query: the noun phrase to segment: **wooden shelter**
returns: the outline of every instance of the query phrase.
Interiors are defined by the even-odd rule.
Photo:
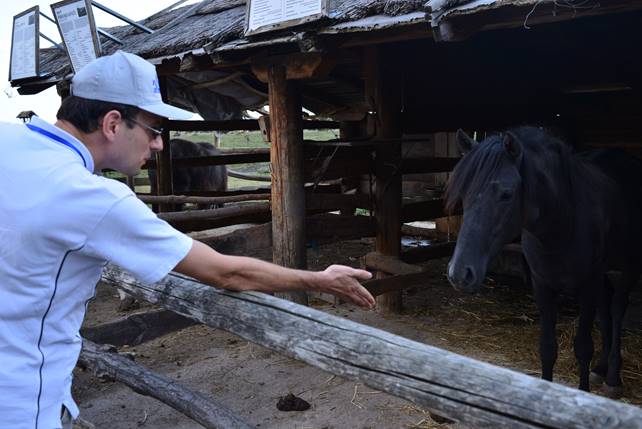
[[[270,160],[272,167],[271,206],[272,229],[256,229],[250,233],[273,245],[275,262],[293,267],[305,268],[305,238],[334,231],[339,237],[376,234],[376,252],[365,259],[370,268],[401,276],[377,283],[381,308],[396,311],[401,307],[399,288],[417,282],[422,276],[405,263],[448,253],[447,247],[419,254],[401,255],[401,223],[443,216],[440,200],[428,196],[402,201],[402,176],[450,171],[456,162],[452,152],[432,150],[431,157],[405,159],[402,145],[409,140],[427,146],[432,133],[466,129],[481,133],[521,124],[539,124],[554,128],[576,146],[618,145],[639,154],[642,129],[642,59],[634,50],[641,38],[642,0],[579,1],[529,0],[330,0],[327,18],[296,27],[244,37],[245,0],[205,0],[200,3],[153,15],[142,22],[156,32],[148,34],[127,25],[107,30],[123,42],[122,46],[108,40],[103,43],[104,54],[120,49],[143,56],[157,66],[166,100],[202,114],[204,123],[170,121],[169,127],[176,130],[259,129],[258,121],[241,120],[243,111],[270,104],[269,154],[244,154],[234,160]],[[66,57],[54,48],[41,51],[43,78],[17,84],[21,94],[35,93],[57,83],[62,96],[71,73]],[[371,173],[375,178],[373,198],[320,194],[318,185],[307,189],[304,184]],[[302,108],[337,122],[342,138],[326,143],[304,142],[302,128],[327,125],[302,121]],[[374,224],[369,217],[307,217],[311,210],[326,211],[347,206],[360,206],[374,210]],[[161,194],[171,194],[171,166],[169,152],[158,159]],[[199,163],[229,163],[231,154]],[[204,226],[218,223],[207,213],[199,221]],[[237,221],[258,216],[255,212],[234,217]],[[306,302],[305,296],[294,296],[297,302]]]

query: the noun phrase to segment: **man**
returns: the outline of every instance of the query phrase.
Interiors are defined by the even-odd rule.
[[[93,174],[109,168],[134,176],[154,152],[162,150],[160,123],[164,117],[186,119],[192,114],[163,103],[154,66],[137,56],[117,51],[114,55],[99,58],[79,71],[72,81],[71,96],[63,101],[54,126],[35,117],[29,125],[0,125],[0,336],[0,429],[49,429],[67,427],[78,414],[78,409],[71,397],[72,372],[81,348],[79,332],[88,299],[92,298],[103,267],[108,261],[119,265],[144,282],[157,282],[173,269],[209,284],[236,291],[251,290],[269,292],[316,290],[330,293],[366,308],[374,306],[374,299],[357,281],[371,278],[369,273],[343,266],[331,266],[321,273],[288,269],[255,259],[223,255],[177,231],[156,216],[123,184]]]

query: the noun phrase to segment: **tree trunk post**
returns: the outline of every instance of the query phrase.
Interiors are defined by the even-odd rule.
[[[401,208],[402,186],[401,163],[401,143],[385,143],[377,146],[375,162],[375,215],[377,226],[375,250],[383,255],[399,257],[401,248]],[[367,49],[366,60],[368,69],[367,78],[371,81],[365,86],[370,92],[367,97],[374,105],[377,138],[385,139],[400,138],[402,134],[401,108],[402,104],[402,89],[399,65],[394,61],[391,49],[375,47]],[[377,304],[381,312],[400,313],[402,305],[402,291],[393,291],[377,297]],[[375,278],[383,278],[388,274],[378,271]]]
[[[268,71],[269,98],[271,133],[271,147],[270,154],[272,185],[271,191],[272,207],[273,262],[289,268],[305,269],[307,265],[305,234],[305,206],[304,179],[303,138],[300,97],[293,82],[286,80],[286,68],[282,65],[271,65]],[[291,292],[277,295],[303,305],[308,303],[307,294],[303,292]]]

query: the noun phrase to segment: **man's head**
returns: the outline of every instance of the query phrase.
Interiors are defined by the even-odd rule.
[[[177,119],[190,119],[192,113],[167,104],[162,101],[158,79],[154,65],[137,56],[119,51],[114,54],[98,58],[81,69],[72,79],[71,95],[64,100],[57,114],[57,118],[72,125],[79,131],[90,137],[85,143],[93,144],[97,140],[102,143],[90,149],[94,157],[98,156],[97,168],[112,168],[127,174],[136,174],[145,160],[151,158],[151,153],[162,149],[162,140],[159,133],[164,118]]]

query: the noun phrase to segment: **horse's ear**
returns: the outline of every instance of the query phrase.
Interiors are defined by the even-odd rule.
[[[521,155],[522,150],[521,145],[518,140],[516,135],[509,131],[504,134],[503,145],[508,154],[515,159],[518,159]]]
[[[462,129],[458,129],[456,136],[456,141],[461,153],[465,154],[471,151],[478,143],[477,141],[473,139],[465,133]]]

